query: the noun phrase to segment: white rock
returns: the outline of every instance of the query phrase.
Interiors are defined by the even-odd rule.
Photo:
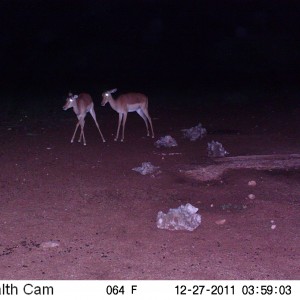
[[[48,242],[44,242],[40,244],[40,248],[44,249],[57,247],[61,244],[59,242],[55,241],[46,241]]]
[[[218,225],[224,225],[226,223],[226,219],[221,219],[214,222]]]
[[[175,139],[173,138],[169,135],[162,137],[153,144],[158,148],[163,147],[164,147],[171,148],[169,147],[174,147],[178,146],[178,145]]]
[[[134,171],[138,172],[143,175],[151,174],[153,173],[161,167],[158,167],[154,166],[149,162],[143,162],[141,167],[137,167],[132,169]]]
[[[248,186],[256,186],[257,185],[256,181],[252,180],[248,182]]]
[[[173,209],[169,209],[169,213],[165,214],[161,211],[158,212],[157,219],[156,223],[158,228],[162,229],[173,230],[185,230],[192,231],[196,229],[200,225],[201,221],[201,215],[197,214],[198,208],[195,207],[188,203],[177,208]]]

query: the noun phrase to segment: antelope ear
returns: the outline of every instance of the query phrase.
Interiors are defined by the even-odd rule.
[[[110,91],[108,92],[110,93],[114,93],[118,90],[115,88]]]
[[[78,97],[78,95],[74,95],[73,99],[77,99]]]
[[[68,94],[69,97],[73,96],[72,92],[70,91]]]

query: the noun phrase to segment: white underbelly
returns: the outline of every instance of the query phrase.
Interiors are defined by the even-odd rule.
[[[140,110],[140,104],[131,104],[127,105],[128,112],[134,112],[138,110],[139,108]]]

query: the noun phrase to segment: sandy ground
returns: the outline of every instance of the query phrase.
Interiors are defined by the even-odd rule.
[[[55,116],[33,118],[29,116],[3,122],[0,128],[1,141],[0,152],[1,171],[0,176],[0,279],[206,279],[300,279],[300,172],[296,169],[273,171],[238,170],[229,172],[217,181],[202,182],[185,177],[182,171],[198,166],[210,164],[207,155],[207,143],[213,140],[221,142],[231,156],[240,155],[277,154],[300,153],[299,108],[271,107],[267,105],[254,107],[236,105],[211,107],[196,103],[188,105],[152,104],[149,110],[153,120],[156,139],[146,138],[143,120],[136,114],[131,113],[128,117],[124,144],[113,140],[117,124],[117,114],[108,107],[102,108],[98,100],[96,107],[98,121],[107,141],[103,144],[90,116],[87,117],[85,130],[87,146],[77,143],[69,143],[77,120],[72,111],[62,112]],[[156,218],[158,211],[165,211],[189,203],[200,209],[202,224],[194,231],[169,231],[156,228]],[[209,133],[205,138],[192,142],[182,137],[181,129],[193,127],[201,122]],[[169,149],[155,148],[154,143],[158,138],[169,134],[178,141],[178,147]],[[143,176],[131,169],[140,166],[143,161],[160,167],[161,172]],[[247,185],[250,180],[256,180],[256,186]],[[248,199],[249,194],[255,195],[255,199]],[[223,225],[216,224],[221,220],[226,220]]]

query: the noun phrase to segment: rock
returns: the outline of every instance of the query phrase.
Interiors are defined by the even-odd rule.
[[[221,143],[213,141],[210,143],[208,143],[207,152],[208,150],[208,156],[211,157],[223,157],[229,154],[230,153],[226,151]]]
[[[158,212],[157,219],[156,223],[158,228],[162,229],[173,230],[185,230],[192,231],[200,225],[201,221],[201,215],[197,214],[198,208],[195,207],[188,203],[185,206],[183,205],[175,209],[169,209],[169,213],[165,214],[161,211]]]
[[[168,135],[164,137],[162,137],[153,144],[158,148],[163,147],[164,147],[168,148],[173,147],[179,146],[178,145],[175,139],[173,138],[169,135]]]
[[[151,174],[153,173],[161,167],[158,167],[154,166],[149,162],[143,162],[141,167],[137,167],[132,169],[134,171],[138,172],[143,175]]]
[[[60,246],[60,243],[56,241],[49,241],[41,243],[39,247],[43,249],[54,248]]]
[[[198,124],[198,125],[189,129],[182,129],[181,131],[183,132],[184,138],[186,138],[190,140],[191,141],[195,141],[200,138],[201,140],[207,134],[207,130],[204,128],[203,128],[201,123]]]
[[[248,186],[256,186],[257,185],[256,181],[252,180],[248,182]]]
[[[215,223],[218,225],[224,225],[226,223],[226,219],[219,219],[221,220],[217,220]]]

